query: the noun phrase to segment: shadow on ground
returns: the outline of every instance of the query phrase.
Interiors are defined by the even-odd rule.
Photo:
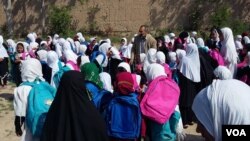
[[[185,140],[186,141],[205,141],[205,140],[202,136],[198,135],[187,134]]]
[[[11,101],[14,99],[14,95],[10,93],[0,93],[0,98],[2,98],[6,100]]]

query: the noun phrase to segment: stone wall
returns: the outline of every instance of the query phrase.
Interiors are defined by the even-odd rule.
[[[77,24],[77,29],[87,29],[91,23],[103,31],[108,30],[120,33],[131,34],[137,32],[140,25],[145,24],[150,25],[151,29],[154,30],[162,28],[174,29],[178,28],[182,28],[190,25],[190,21],[189,16],[196,8],[200,8],[202,16],[201,21],[202,27],[210,27],[209,21],[209,17],[216,7],[216,6],[227,3],[232,9],[233,15],[244,21],[249,21],[250,13],[249,14],[250,5],[250,1],[246,0],[209,0],[202,2],[202,5],[196,5],[197,1],[203,1],[201,0],[81,0],[86,2],[81,4],[78,0],[49,0],[45,1],[45,15],[44,17],[41,10],[42,6],[42,0],[14,0],[13,5],[14,34],[19,35],[32,31],[41,32],[43,28],[42,20],[45,16],[45,24],[46,22],[47,13],[50,5],[65,6],[70,6],[73,19]],[[6,20],[5,14],[3,8],[3,4],[1,2],[0,11],[0,25],[4,24]]]

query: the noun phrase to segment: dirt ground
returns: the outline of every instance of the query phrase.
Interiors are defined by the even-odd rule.
[[[13,100],[13,89],[16,88],[12,85],[10,85],[6,87],[8,88],[0,88],[0,141],[19,141],[21,137],[17,137],[15,134],[14,121]],[[196,126],[197,125],[193,125],[193,126],[188,127],[185,131],[187,135],[185,141],[205,141],[201,136],[201,135],[195,132]]]

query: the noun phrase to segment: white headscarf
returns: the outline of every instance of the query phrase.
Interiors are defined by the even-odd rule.
[[[160,51],[159,50],[156,54],[156,62],[160,64],[165,64],[165,62],[166,58],[164,53]]]
[[[250,43],[250,40],[248,36],[244,36],[242,40],[243,40],[245,44],[246,44]]]
[[[64,42],[62,48],[63,46],[63,51],[70,50],[73,52],[72,48],[71,50],[71,45],[69,41],[66,41]]]
[[[54,51],[48,51],[47,56],[47,63],[50,68],[52,68],[51,81],[51,87],[52,85],[55,89],[56,87],[56,86],[53,80],[53,78],[55,74],[55,73],[59,71],[59,67],[58,62],[59,62],[59,58],[56,52]],[[63,67],[63,64],[62,65]]]
[[[35,38],[33,33],[29,33],[27,36],[30,40],[31,42],[35,42]]]
[[[100,78],[100,80],[101,80],[103,84],[103,88],[108,91],[112,93],[113,93],[113,88],[111,82],[111,78],[110,74],[106,73],[107,72],[103,72],[99,74]]]
[[[52,41],[55,46],[58,42],[59,36],[58,34],[54,34],[53,39]]]
[[[141,53],[140,56],[140,60],[143,65],[146,57],[146,54],[145,53]]]
[[[103,43],[103,44],[99,46],[99,51],[105,54],[106,55],[108,51],[111,46],[111,45],[107,43]]]
[[[8,46],[13,49],[13,53],[16,52],[16,44],[14,40],[10,39],[9,39],[7,40],[6,41]]]
[[[29,59],[28,59],[22,62],[21,69],[21,73],[22,81],[25,82],[25,81],[32,82],[36,79],[40,79],[40,80],[44,81],[43,75],[42,72],[42,68],[41,64],[37,59],[31,58]]]
[[[241,35],[237,35],[235,41],[235,45],[237,50],[239,50],[243,49],[243,44],[242,46],[241,39],[242,39]]]
[[[84,65],[85,63],[89,63],[90,61],[88,56],[83,56],[85,55],[81,56],[81,62],[80,66]]]
[[[150,64],[147,68],[146,75],[148,82],[149,82],[158,77],[159,76],[167,76],[167,73],[166,75],[165,70],[163,66],[159,64],[153,63],[154,64]]]
[[[169,52],[168,54],[171,62],[176,62],[177,58],[177,54],[174,52]]]
[[[108,37],[106,40],[109,45],[111,45],[111,41]]]
[[[181,49],[177,49],[176,51],[176,55],[179,61],[182,61],[183,57],[187,56],[186,55],[186,51]]]
[[[198,38],[196,41],[197,46],[200,47],[205,47],[205,44],[203,39],[202,38]]]
[[[226,27],[224,28],[222,28],[221,31],[223,35],[224,39],[225,40],[221,41],[222,47],[221,46],[221,51],[220,51],[225,61],[226,62],[230,64],[237,64],[237,60],[238,56],[237,54],[235,45],[232,31],[230,28]]]
[[[86,49],[87,51],[87,46],[85,45],[81,45],[83,44],[79,45],[79,53],[82,53],[80,54],[85,55]]]
[[[182,74],[187,78],[194,82],[200,82],[200,65],[199,54],[198,49],[196,44],[192,43],[191,43],[187,45],[186,52],[186,56],[184,57],[183,58],[179,65],[179,69]]]
[[[47,61],[47,56],[48,52],[45,50],[41,50],[37,51],[37,53],[39,57],[40,61],[48,62]]]
[[[66,61],[71,61],[75,63],[76,65],[77,63],[77,58],[78,58],[76,54],[71,50],[66,50],[63,52],[66,59]]]
[[[131,55],[131,47],[127,45],[127,39],[125,38],[123,38],[121,39],[125,41],[124,45],[120,47],[120,50],[122,54],[122,57],[129,58],[130,60],[131,56],[130,53]]]
[[[148,52],[144,61],[143,69],[145,73],[147,72],[147,68],[150,64],[155,63],[156,63],[156,54],[157,50],[154,48],[150,48],[148,51]]]
[[[165,43],[167,43],[171,42],[170,37],[167,35],[164,36]]]
[[[104,58],[104,56],[100,54],[95,59],[101,67],[102,66],[102,67],[107,67],[108,64],[108,60],[107,57]],[[105,59],[105,60],[104,59]],[[104,60],[104,61],[103,60]]]
[[[232,79],[233,75],[232,77],[232,74],[228,68],[224,66],[218,66],[214,71],[214,75],[218,78],[222,80]]]
[[[37,42],[31,42],[29,46],[28,47],[28,51],[32,51],[33,49],[37,49],[39,45]]]
[[[6,50],[2,44],[3,44],[3,40],[4,41],[2,36],[0,34],[0,58],[5,58],[9,57],[9,56]]]
[[[237,80],[231,79],[229,80],[214,80],[213,83],[206,88],[201,91],[195,98],[193,103],[192,108],[197,118],[206,129],[215,139],[215,141],[222,141],[222,125],[250,125],[250,101],[249,103],[250,96],[249,91],[250,93],[250,87],[244,83]]]
[[[68,38],[66,39],[70,44],[70,49],[73,51],[76,51],[76,49],[77,51],[76,46],[73,39],[72,38]],[[71,49],[71,47],[72,47],[72,48]],[[73,50],[72,49],[73,47]]]
[[[125,69],[126,71],[131,73],[130,65],[129,64],[125,62],[121,62],[118,66],[119,67],[121,67]]]
[[[78,32],[76,35],[78,36],[78,40],[81,42],[85,42],[85,38],[83,36],[81,32]]]
[[[116,47],[111,47],[110,51],[112,52],[112,56],[110,56],[114,59],[118,59],[121,60],[120,54]]]

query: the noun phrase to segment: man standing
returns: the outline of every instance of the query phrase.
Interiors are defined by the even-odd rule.
[[[139,33],[135,38],[131,53],[131,56],[130,65],[134,65],[141,64],[140,58],[140,54],[143,53],[147,54],[147,51],[151,48],[157,48],[156,43],[156,42],[155,38],[151,35],[150,36],[148,26],[144,25],[141,25],[139,29]]]

